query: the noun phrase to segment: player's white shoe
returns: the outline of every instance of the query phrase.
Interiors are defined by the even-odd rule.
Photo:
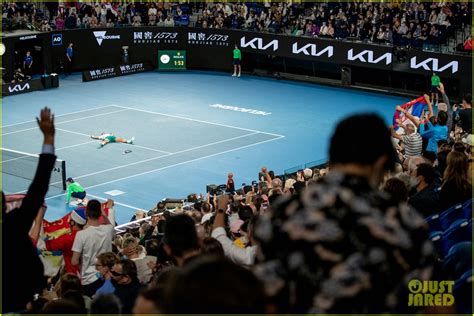
[[[129,140],[128,141],[127,143],[129,144],[133,144],[133,143],[135,139],[135,137],[133,137]]]
[[[238,77],[242,76],[241,75],[240,72],[237,76]]]
[[[231,76],[235,77],[236,75],[236,73],[232,73],[234,74]]]

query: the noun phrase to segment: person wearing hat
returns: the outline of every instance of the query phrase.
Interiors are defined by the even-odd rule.
[[[46,249],[50,251],[62,251],[65,265],[65,269],[67,273],[71,273],[75,275],[79,275],[80,271],[79,267],[72,265],[71,261],[73,253],[72,248],[76,234],[83,229],[87,221],[85,211],[85,207],[79,207],[72,211],[69,218],[70,232],[61,236],[58,238],[49,240],[45,240]]]
[[[74,181],[70,176],[66,181],[67,187],[67,193],[66,204],[69,204],[71,200],[71,197],[77,199],[77,204],[81,204],[85,203],[86,192],[82,186],[78,183]]]

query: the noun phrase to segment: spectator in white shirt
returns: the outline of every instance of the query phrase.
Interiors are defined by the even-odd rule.
[[[77,233],[72,247],[73,255],[71,261],[73,265],[80,265],[81,269],[81,280],[84,287],[84,294],[91,297],[103,282],[97,277],[95,268],[96,258],[99,254],[112,251],[112,241],[115,234],[114,226],[110,222],[108,218],[103,211],[100,202],[96,200],[90,200],[87,205],[86,209],[87,223],[88,227]],[[100,220],[102,216],[106,225],[101,225]]]
[[[225,255],[231,259],[234,262],[241,265],[253,265],[255,261],[257,250],[257,246],[252,245],[253,239],[252,237],[253,225],[249,225],[249,239],[251,246],[245,248],[241,248],[232,242],[232,241],[227,235],[225,229],[225,218],[223,209],[216,212],[213,230],[211,236],[216,239],[222,244],[224,251]]]

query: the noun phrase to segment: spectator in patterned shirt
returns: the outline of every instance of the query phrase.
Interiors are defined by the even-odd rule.
[[[381,118],[373,114],[362,114],[347,118],[339,123],[331,140],[329,155],[331,170],[325,178],[320,179],[320,183],[308,187],[299,195],[279,199],[272,206],[272,210],[263,215],[256,228],[255,236],[260,245],[263,261],[257,267],[256,272],[266,283],[267,293],[276,305],[278,313],[369,313],[408,312],[408,282],[414,278],[425,280],[431,276],[433,247],[427,238],[422,217],[405,203],[394,203],[390,196],[377,190],[386,171],[395,168],[395,152],[390,139],[390,133]],[[373,134],[373,138],[354,138],[353,134]]]

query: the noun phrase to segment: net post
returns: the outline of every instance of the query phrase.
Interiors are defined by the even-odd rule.
[[[63,190],[65,191],[67,189],[66,180],[66,163],[64,159],[62,162],[62,178]]]

